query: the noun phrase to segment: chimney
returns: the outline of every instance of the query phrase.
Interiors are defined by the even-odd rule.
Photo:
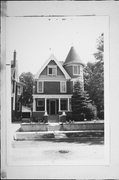
[[[14,67],[16,67],[16,50],[14,50],[13,57]]]

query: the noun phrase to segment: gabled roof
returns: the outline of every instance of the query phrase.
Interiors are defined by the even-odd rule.
[[[83,64],[78,54],[73,46],[72,46],[69,52],[63,65],[71,64],[76,63],[78,63]]]
[[[56,57],[52,54],[49,59],[48,59],[37,73],[35,76],[35,79],[38,79],[40,74],[41,74],[41,73],[49,63],[51,60],[55,60],[54,61],[63,73],[66,79],[71,79],[71,78],[64,68],[63,67],[61,63],[57,61]]]

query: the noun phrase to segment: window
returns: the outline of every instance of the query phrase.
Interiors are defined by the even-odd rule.
[[[43,82],[42,81],[38,81],[37,84],[37,92],[39,93],[43,93]]]
[[[64,81],[60,82],[60,91],[61,93],[65,93],[66,91],[66,83],[67,82]]]
[[[56,76],[57,74],[57,66],[53,65],[52,66],[48,66],[48,75],[51,76]]]
[[[21,95],[21,87],[19,86],[17,86],[17,94],[20,95]]]
[[[61,99],[61,111],[64,111],[62,110],[66,111],[67,109],[67,99]]]
[[[72,108],[72,104],[71,106],[72,102],[71,104],[71,97],[69,100],[69,109],[71,112]]]
[[[78,65],[74,65],[73,68],[73,75],[79,75],[80,73],[80,66]]]
[[[17,106],[17,112],[20,112],[21,108],[21,105],[18,101]]]
[[[45,104],[44,99],[37,99],[37,108],[36,106],[37,111],[44,111],[45,109],[45,105],[44,107]]]

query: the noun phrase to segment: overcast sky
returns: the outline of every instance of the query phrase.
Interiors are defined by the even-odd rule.
[[[74,46],[83,62],[86,63],[89,61],[95,61],[93,54],[96,50],[96,41],[98,37],[99,37],[101,33],[105,33],[105,26],[106,28],[105,18],[102,16],[81,16],[79,17],[7,17],[6,47],[7,53],[7,59],[8,61],[13,59],[13,51],[16,50],[17,52],[17,56],[19,72],[19,76],[23,72],[27,72],[29,71],[36,75],[37,72],[43,64],[49,57],[52,53],[56,56],[57,60],[61,61],[65,61],[65,59],[71,47]],[[9,13],[11,16],[10,12],[13,12],[15,7],[9,4]],[[36,6],[36,4],[33,5]]]

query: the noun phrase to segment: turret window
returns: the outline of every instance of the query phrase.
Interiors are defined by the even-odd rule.
[[[79,75],[80,73],[80,66],[78,65],[74,65],[73,68],[73,75]]]

